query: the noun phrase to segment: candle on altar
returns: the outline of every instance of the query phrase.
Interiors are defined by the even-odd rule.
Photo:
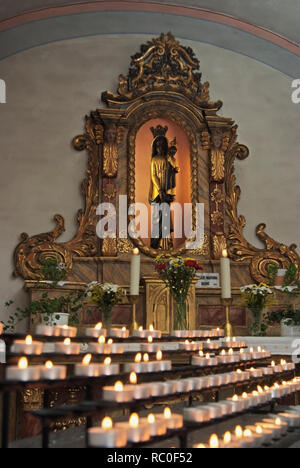
[[[31,354],[39,355],[42,353],[43,347],[43,342],[35,341],[32,340],[32,336],[31,335],[27,335],[25,339],[26,340],[15,340],[12,345],[11,348],[11,352],[14,353],[23,353],[28,355]]]
[[[113,427],[113,422],[110,417],[106,417],[102,420],[101,427],[93,427],[88,429],[88,442],[89,446],[94,447],[105,447],[107,448],[122,447],[126,446],[127,442],[127,432],[125,428],[117,427]]]
[[[220,259],[221,284],[221,297],[224,299],[231,298],[231,286],[230,265],[230,260],[227,255],[227,251],[225,248],[222,252],[222,256]]]
[[[115,386],[104,386],[103,389],[103,400],[107,401],[124,402],[132,401],[134,398],[134,390],[133,385],[124,385],[121,381],[117,381],[114,385]]]
[[[145,399],[150,397],[151,395],[151,388],[150,384],[142,384],[138,385],[137,382],[137,375],[135,372],[131,372],[129,377],[130,385],[131,383],[133,387],[134,397],[136,399]]]
[[[160,418],[156,418],[154,414],[150,413],[147,417],[148,418],[143,418],[141,419],[141,423],[148,423],[150,431],[150,436],[155,436],[162,435],[166,433],[167,429],[166,421],[164,419]]]
[[[73,354],[79,354],[80,352],[80,343],[72,343],[70,339],[71,338],[65,338],[65,340],[63,342],[55,343],[55,348],[56,352],[64,354],[72,355]]]
[[[164,410],[163,414],[158,414],[157,418],[163,418],[165,421],[168,429],[177,429],[182,427],[183,425],[183,416],[180,414],[174,414],[172,413],[170,408],[166,407]]]
[[[103,374],[103,369],[104,365],[103,364],[95,363],[91,364],[92,355],[89,353],[83,357],[82,362],[83,363],[75,364],[74,373],[76,376],[95,377],[99,376]]]
[[[55,326],[54,335],[56,336],[71,337],[75,337],[77,334],[77,327],[73,327],[66,325],[57,325]]]
[[[86,328],[85,332],[86,336],[98,338],[103,335],[104,336],[106,336],[107,332],[107,330],[103,328],[102,327],[102,322],[98,322],[93,328]]]
[[[97,343],[89,343],[89,351],[93,352],[91,353],[102,354],[111,354],[112,350],[112,346],[110,342],[105,343],[106,339],[104,335],[100,335],[97,341]]]
[[[130,295],[139,295],[140,272],[140,258],[139,249],[135,248],[132,252],[131,258],[130,279]]]
[[[60,379],[65,379],[67,370],[66,366],[62,365],[53,365],[52,361],[47,361],[44,366],[40,366],[40,378],[43,379],[55,380]]]
[[[170,360],[162,360],[163,355],[161,350],[158,350],[156,353],[156,361],[152,362],[153,370],[154,372],[155,370],[162,371],[171,370],[172,366],[172,361]]]
[[[34,381],[39,380],[40,376],[40,366],[28,366],[28,360],[25,356],[19,359],[17,366],[8,366],[6,369],[6,380],[27,381]]]
[[[139,442],[146,441],[150,439],[150,427],[147,421],[145,422],[139,419],[138,413],[132,413],[129,419],[129,423],[123,422],[116,423],[116,427],[126,428],[127,432],[128,441],[133,442]]]

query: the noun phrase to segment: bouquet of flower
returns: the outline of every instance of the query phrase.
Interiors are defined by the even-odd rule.
[[[253,317],[253,323],[251,326],[251,330],[254,335],[260,336],[264,336],[267,328],[267,325],[262,322],[262,312],[265,306],[274,304],[275,300],[275,295],[271,288],[263,282],[259,284],[252,284],[244,286],[240,288],[242,299],[243,304],[245,304],[252,313]]]
[[[122,288],[115,284],[109,283],[99,283],[95,281],[90,283],[89,283],[85,292],[85,295],[88,299],[88,303],[97,305],[101,311],[103,323],[105,328],[110,329],[112,309],[114,305],[121,302],[125,292]]]
[[[162,254],[157,257],[155,261],[155,268],[160,277],[169,289],[176,303],[176,311],[174,319],[174,329],[186,329],[187,325],[185,304],[189,289],[197,271],[202,270],[202,267],[193,258],[173,257],[168,254]]]

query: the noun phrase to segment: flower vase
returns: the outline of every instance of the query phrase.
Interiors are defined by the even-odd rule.
[[[175,300],[174,320],[173,329],[176,330],[187,330],[187,326],[186,307],[186,299],[178,301]]]
[[[108,337],[111,328],[112,312],[113,307],[112,305],[108,305],[104,307],[102,306],[100,310],[101,310],[101,314],[102,318],[103,328],[107,330],[107,335]]]
[[[250,326],[251,335],[254,336],[265,336],[266,334],[266,327],[262,320],[263,316],[263,308],[261,307],[253,307],[248,309],[250,310],[252,317],[252,322]]]

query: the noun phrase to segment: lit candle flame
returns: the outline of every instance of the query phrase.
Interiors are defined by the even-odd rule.
[[[244,393],[243,391],[242,396],[243,399],[247,399],[248,397],[247,393],[245,391]]]
[[[100,344],[104,344],[105,342],[105,338],[102,334],[98,339],[98,343]]]
[[[108,357],[104,359],[104,365],[106,365],[106,366],[111,364],[111,359],[112,358]]]
[[[113,425],[113,422],[111,418],[109,417],[105,417],[102,421],[101,425],[102,429],[106,429],[107,430],[112,429]]]
[[[126,332],[126,327],[125,326],[123,327],[122,328],[123,333],[125,330]]]
[[[286,364],[286,360],[282,359],[281,359],[280,363],[281,365],[285,365]]]
[[[107,342],[108,345],[109,343],[109,345],[113,343],[113,339],[110,338]]]
[[[230,348],[228,353],[230,354],[228,355],[232,355],[233,354],[233,350],[234,349]]]
[[[205,448],[207,447],[203,444],[199,444],[194,447],[196,448]]]
[[[240,439],[241,438],[243,437],[243,431],[240,425],[239,425],[235,427],[235,436]]]
[[[172,412],[171,414],[171,409],[169,407],[165,407],[164,412],[164,418],[169,419],[171,418]]]
[[[91,361],[92,356],[89,352],[88,354],[86,354],[82,360],[82,364],[85,366],[89,365]]]
[[[223,349],[220,354],[223,356],[225,356],[226,353],[224,349]]]
[[[275,424],[280,426],[281,424],[281,420],[278,416],[275,420]]]
[[[117,391],[123,391],[124,386],[122,382],[121,381],[117,381],[114,385],[114,390]]]
[[[139,249],[138,248],[134,248],[132,252],[134,256],[135,255],[138,255],[139,253]]]
[[[201,351],[200,349],[199,354],[202,358],[204,355],[204,354],[202,350]]]
[[[251,437],[252,435],[252,433],[250,429],[246,429],[245,431],[244,429],[244,437]]]
[[[70,345],[71,341],[70,338],[66,338],[63,343],[66,345]]]
[[[147,418],[148,423],[152,424],[153,423],[155,422],[155,418],[154,414],[150,413]]]
[[[207,340],[207,343],[210,343],[211,341],[209,337]]]
[[[149,326],[149,330],[151,331],[154,331],[154,328],[152,324]]]
[[[53,365],[52,360],[51,362],[50,360],[46,362],[45,365],[46,368],[49,369],[53,368]]]
[[[98,330],[102,329],[102,322],[98,322],[95,326],[95,329]]]
[[[137,384],[137,376],[135,372],[131,372],[130,375],[129,379],[131,384]]]
[[[257,427],[256,425],[256,433],[258,434],[262,434],[263,430],[262,432],[262,428],[259,424]]]
[[[160,350],[158,350],[156,354],[156,360],[160,361],[161,359],[162,361],[162,351]]]
[[[153,337],[152,336],[148,336],[147,341],[148,339],[148,343],[152,343],[153,341]]]
[[[148,362],[149,361],[149,357],[148,353],[145,353],[143,356],[143,360],[144,362]]]
[[[209,359],[210,358],[210,354],[208,352],[205,357],[207,358],[205,359]]]
[[[139,331],[143,331],[143,327],[141,325],[138,329]]]
[[[216,434],[212,434],[210,437],[209,442],[209,447],[212,448],[219,448],[219,440],[217,435]]]
[[[261,386],[259,385],[258,384],[257,389],[259,393],[263,393],[263,390]]]
[[[271,364],[272,367],[276,366],[275,365],[275,361],[272,361]]]
[[[135,357],[135,362],[137,363],[141,362],[142,358],[142,357],[141,353],[137,353]]]
[[[223,249],[222,252],[222,257],[226,258],[228,256],[227,251],[227,249]]]
[[[31,335],[27,335],[25,339],[25,344],[27,345],[31,345],[32,343],[32,337]]]
[[[232,401],[238,401],[238,395],[235,394],[232,398]]]
[[[137,413],[132,413],[129,419],[129,426],[133,428],[138,427],[139,423],[139,417]]]
[[[18,364],[18,368],[21,369],[27,369],[28,367],[28,359],[25,357],[23,357],[19,359]]]
[[[228,431],[226,431],[223,437],[223,441],[225,445],[230,444],[232,437],[231,438],[231,433]]]

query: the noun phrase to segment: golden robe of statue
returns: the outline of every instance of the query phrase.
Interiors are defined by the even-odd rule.
[[[175,175],[179,170],[176,166],[174,155],[169,153],[168,141],[166,137],[162,136],[159,136],[154,139],[152,147],[151,170],[150,178],[149,203],[158,205],[162,203],[166,203],[170,205],[174,200],[176,192]],[[152,220],[152,227],[158,226],[159,236],[158,238],[151,238],[151,247],[156,249],[159,248],[166,250],[172,247],[172,241],[171,237],[167,238],[163,238],[162,233],[162,220],[161,211],[157,212],[155,210]],[[174,231],[171,224],[170,231]]]

